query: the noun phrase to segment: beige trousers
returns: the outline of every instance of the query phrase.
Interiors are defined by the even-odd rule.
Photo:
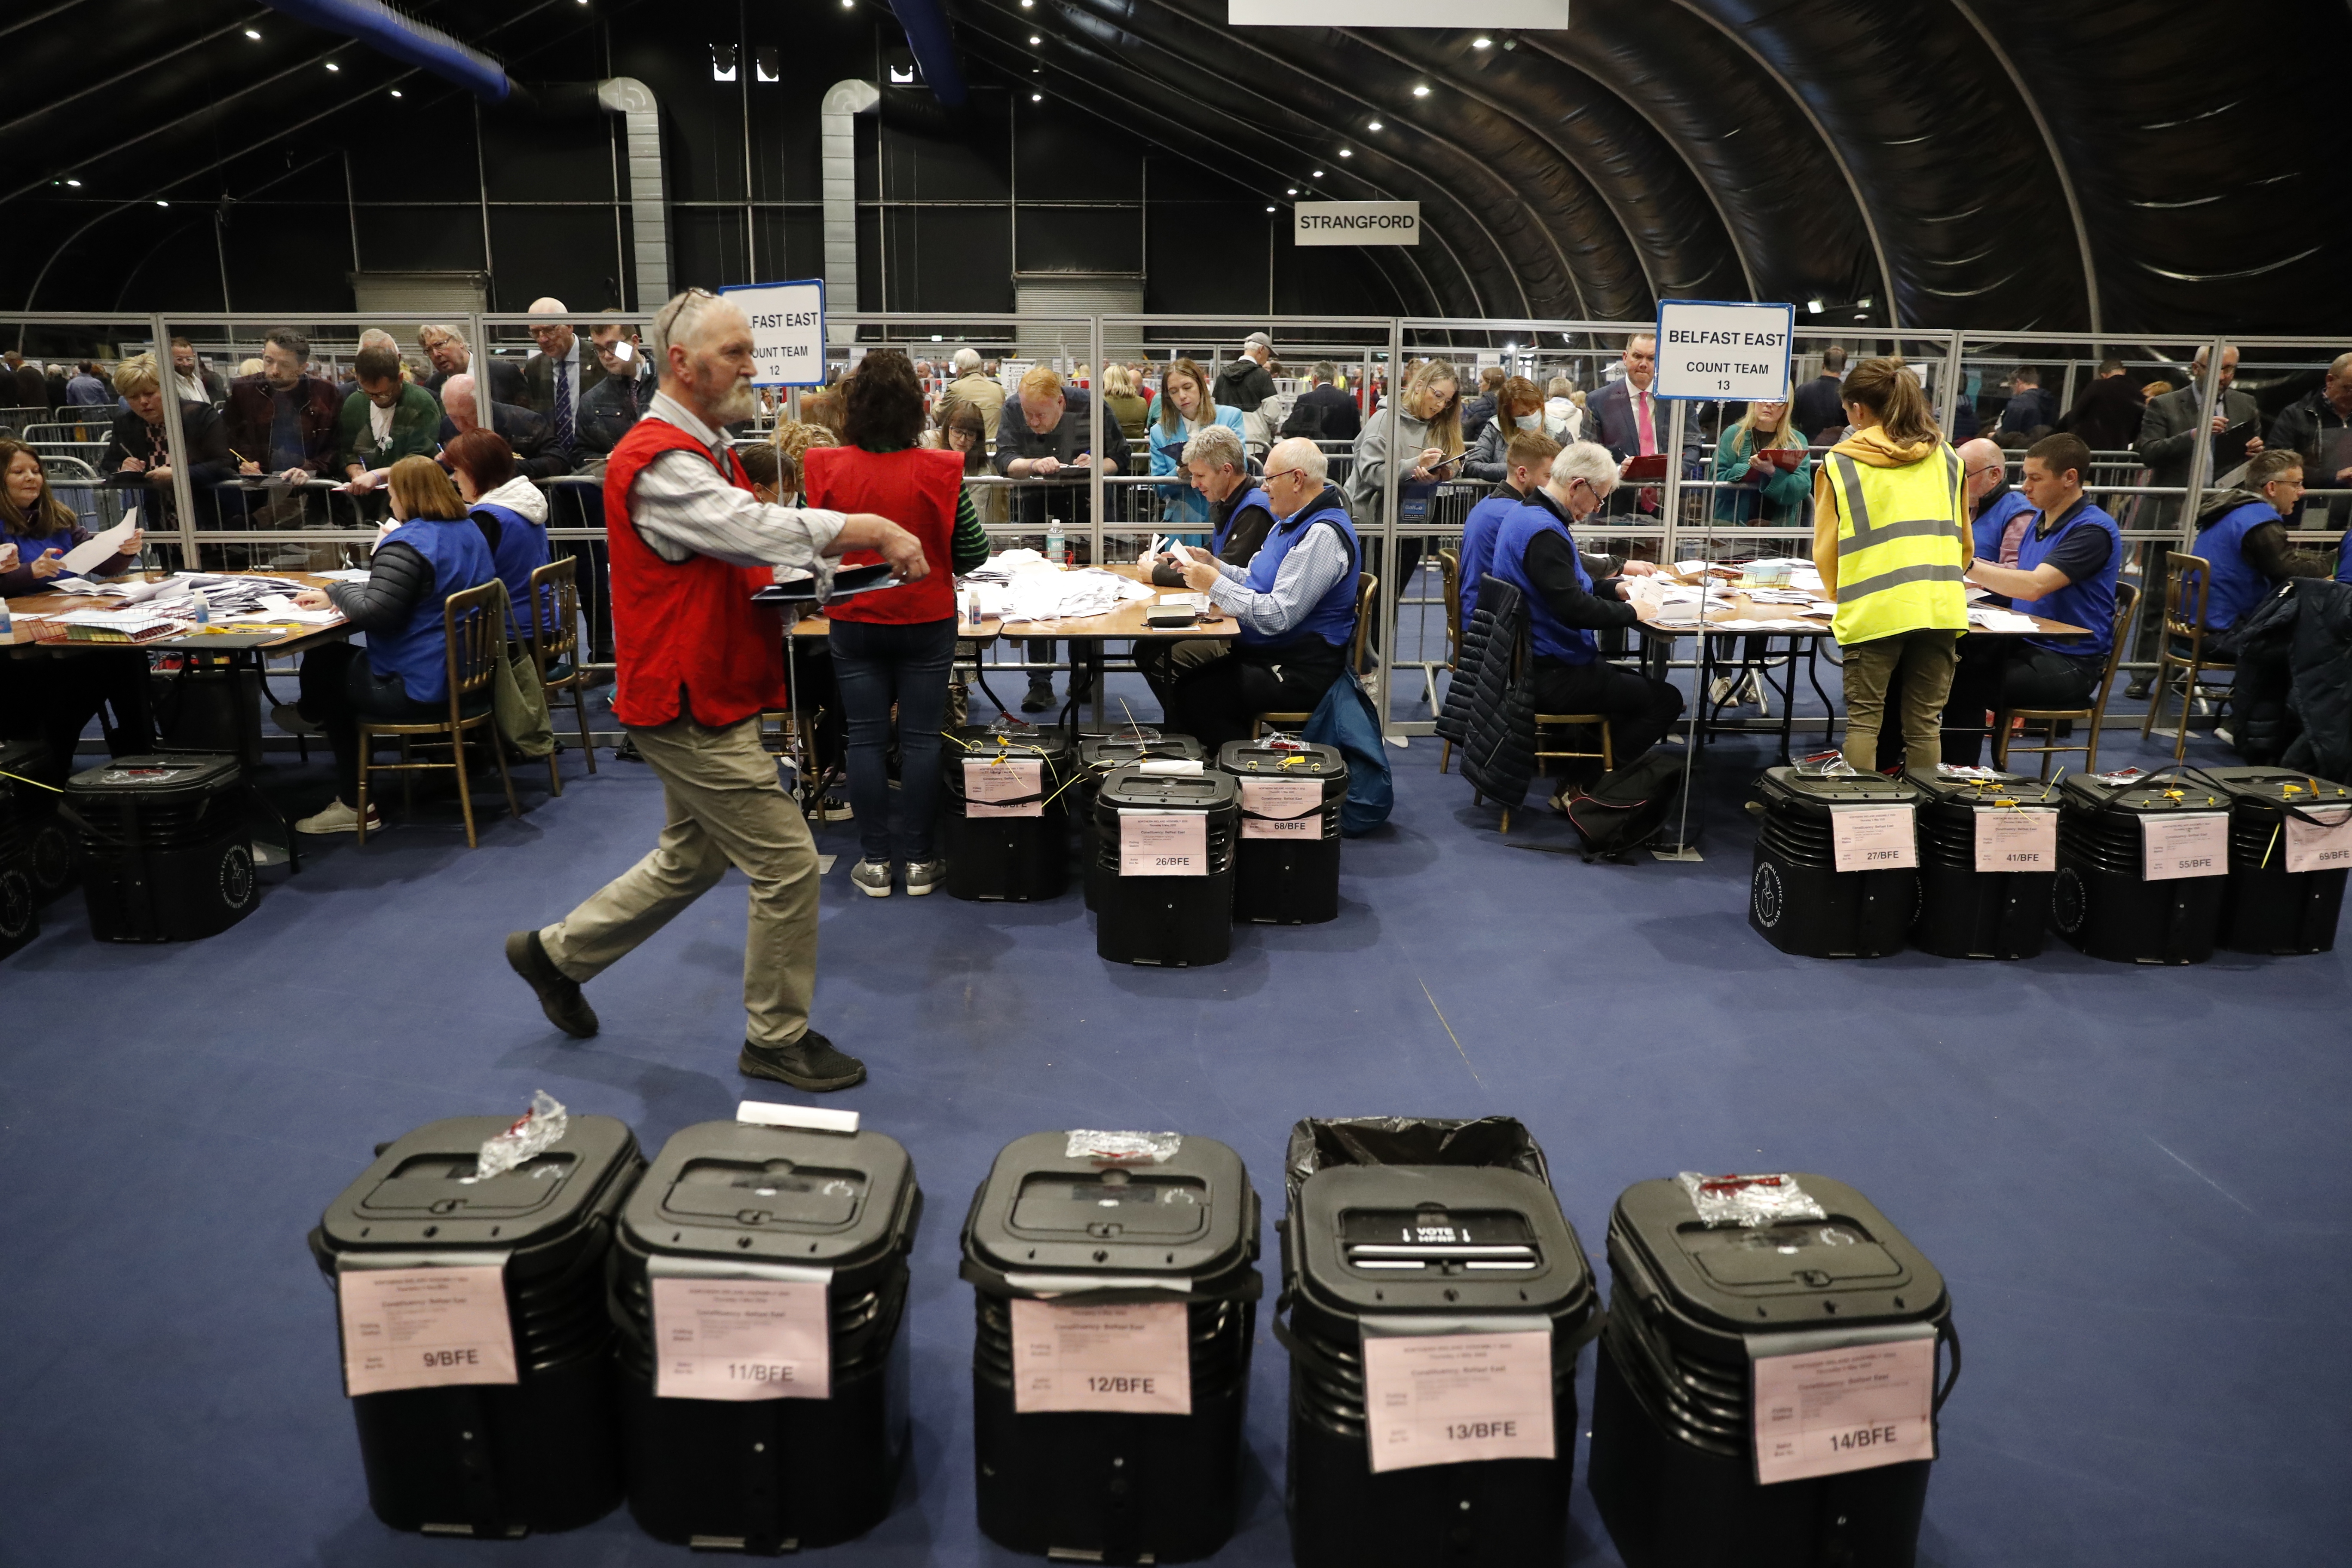
[[[1842,647],[1843,680],[1848,720],[1843,752],[1845,761],[1863,773],[1878,768],[1890,687],[1897,690],[1897,727],[1906,767],[1932,773],[1941,758],[1940,724],[1957,665],[1957,631],[1919,629]]]
[[[661,727],[631,729],[637,749],[665,787],[667,820],[654,850],[540,936],[557,968],[573,980],[585,983],[635,949],[719,881],[731,864],[751,880],[743,982],[747,1040],[766,1047],[797,1041],[807,1028],[815,975],[819,874],[814,841],[796,802],[780,786],[776,760],[761,746],[757,719],[715,730],[681,719]]]

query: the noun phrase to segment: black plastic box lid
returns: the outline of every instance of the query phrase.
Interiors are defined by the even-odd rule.
[[[887,1135],[865,1131],[850,1134],[716,1121],[684,1128],[668,1140],[623,1206],[621,1223],[628,1244],[639,1252],[674,1256],[699,1256],[852,1269],[910,1247],[920,1199],[911,1159],[904,1147]]]
[[[946,729],[943,752],[953,758],[985,757],[1003,751],[1017,757],[1044,757],[1058,767],[1067,761],[1070,752],[1069,739],[1061,728],[1026,729],[1017,731],[1002,731],[982,725],[964,725]]]
[[[1258,1205],[1239,1154],[1216,1140],[1187,1135],[1166,1162],[1109,1162],[1068,1154],[1069,1133],[1051,1131],[1020,1138],[1002,1150],[966,1217],[962,1277],[996,1294],[1037,1296],[1055,1293],[1055,1274],[1110,1277],[1144,1282],[1139,1289],[1160,1289],[1159,1281],[1187,1281],[1190,1300],[1257,1294]],[[1113,1299],[1088,1289],[1085,1300]]]
[[[1348,768],[1343,753],[1334,747],[1319,743],[1289,742],[1279,745],[1270,740],[1228,742],[1219,752],[1217,769],[1238,777],[1319,778],[1327,781],[1326,798],[1332,795],[1329,781],[1336,780],[1342,794],[1348,779]]]
[[[1140,764],[1127,764],[1113,771],[1103,782],[1098,798],[1104,806],[1148,810],[1190,810],[1209,812],[1235,808],[1238,797],[1236,782],[1230,774],[1212,770],[1199,774],[1150,774],[1140,772]]]
[[[1592,1303],[1594,1289],[1589,1260],[1549,1185],[1522,1172],[1499,1166],[1340,1165],[1318,1170],[1300,1188],[1288,1244],[1295,1249],[1300,1288],[1326,1310],[1360,1315],[1496,1313],[1558,1315]]]
[[[193,752],[121,758],[74,773],[65,785],[68,795],[88,797],[131,795],[152,800],[182,795],[212,793],[238,780],[241,765],[235,756]]]
[[[49,749],[45,742],[36,739],[0,739],[0,770],[24,774],[49,760]]]
[[[1205,761],[1205,750],[1197,739],[1188,734],[1147,732],[1140,736],[1131,731],[1081,736],[1077,755],[1082,765],[1090,768],[1108,768],[1148,758]]]
[[[1873,773],[1832,776],[1801,773],[1793,766],[1769,768],[1760,773],[1752,787],[1768,803],[1824,811],[1834,806],[1861,805],[1881,806],[1916,804],[1922,795],[1912,781]]]
[[[2057,807],[2063,800],[2061,785],[2028,776],[2002,773],[1989,780],[1938,775],[1924,770],[1908,770],[1905,775],[1925,796],[1928,804],[1969,806]]]
[[[1852,1187],[1825,1176],[1799,1172],[1795,1183],[1825,1211],[1825,1219],[1793,1219],[1754,1228],[1702,1223],[1684,1184],[1669,1178],[1638,1183],[1620,1194],[1612,1228],[1612,1258],[1621,1292],[1630,1284],[1646,1310],[1655,1291],[1659,1308],[1724,1335],[1936,1319],[1947,1310],[1942,1275],[1875,1206]],[[1632,1279],[1613,1246],[1622,1236],[1637,1250],[1638,1279]],[[1621,1295],[1612,1305],[1621,1313],[1633,1305]]]
[[[567,1239],[605,1208],[616,1183],[633,1180],[640,1166],[635,1136],[625,1123],[609,1116],[572,1114],[562,1139],[528,1163],[484,1182],[473,1178],[482,1143],[510,1125],[509,1118],[484,1116],[453,1118],[429,1123],[386,1145],[373,1163],[324,1211],[320,1237],[328,1253],[403,1252],[425,1250],[522,1250]]]
[[[2234,803],[2272,807],[2330,807],[2352,803],[2352,788],[2303,772],[2274,766],[2199,767],[2198,772]]]
[[[2190,770],[2161,770],[2154,774],[2120,784],[2111,784],[2092,773],[2069,774],[2062,784],[2064,805],[2080,810],[2121,812],[2139,815],[2226,810],[2232,802],[2220,787]]]

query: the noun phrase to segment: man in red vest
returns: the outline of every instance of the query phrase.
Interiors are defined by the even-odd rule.
[[[719,430],[753,414],[753,336],[741,310],[719,297],[694,289],[671,300],[656,319],[647,351],[660,372],[659,392],[608,458],[604,492],[617,672],[614,710],[665,788],[667,822],[653,852],[555,924],[507,938],[507,961],[534,989],[550,1021],[575,1037],[594,1035],[599,1025],[580,987],[675,918],[734,865],[751,881],[744,977],[747,1026],[739,1070],[815,1092],[846,1088],[865,1079],[864,1066],[808,1026],[815,975],[819,871],[812,836],[758,735],[758,714],[774,704],[783,684],[782,629],[775,611],[753,605],[751,594],[776,578],[815,574],[820,597],[842,553],[872,549],[908,581],[929,571],[918,539],[883,516],[761,504]]]

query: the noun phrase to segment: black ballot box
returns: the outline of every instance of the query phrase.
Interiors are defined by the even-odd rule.
[[[2352,806],[2352,787],[2276,766],[2203,767],[2197,771],[2218,786],[2231,802],[2229,872],[2222,897],[2217,944],[2230,951],[2269,955],[2299,955],[2332,951],[2352,858],[2352,828],[2341,826]]]
[[[1116,963],[1175,967],[1223,963],[1231,952],[1235,850],[1239,826],[1237,783],[1223,772],[1177,774],[1147,773],[1144,764],[1128,764],[1113,771],[1102,783],[1096,801],[1097,863],[1105,878],[1095,919],[1098,956]]]
[[[972,1201],[963,1229],[961,1275],[974,1286],[977,1323],[972,1368],[977,1504],[981,1530],[1002,1547],[1057,1561],[1126,1564],[1192,1561],[1218,1552],[1238,1524],[1245,1405],[1260,1279],[1258,1204],[1239,1155],[1223,1143],[1186,1134],[1079,1131],[1033,1133],[1004,1147]]]
[[[1121,765],[1150,761],[1194,764],[1195,769],[1205,768],[1205,749],[1192,736],[1131,725],[1111,734],[1082,734],[1078,742],[1076,779],[1070,791],[1070,812],[1080,829],[1079,855],[1086,907],[1090,910],[1099,910],[1101,890],[1109,879],[1099,865],[1099,827],[1094,809],[1103,779]]]
[[[257,907],[260,894],[245,814],[247,787],[240,763],[230,755],[172,753],[120,759],[74,774],[68,782],[61,811],[74,828],[91,933],[99,941],[157,942],[202,939],[236,925]]]
[[[1921,793],[1909,780],[1870,773],[1828,774],[1801,766],[1768,768],[1752,785],[1760,822],[1751,868],[1749,924],[1783,952],[1813,957],[1876,957],[1900,952],[1918,910],[1919,889],[1915,820],[1906,825],[1889,813],[1913,819]],[[1880,833],[1842,869],[1838,841],[1845,812],[1870,814],[1846,822],[1868,821],[1880,830],[1893,823],[1896,833]]]
[[[1937,1415],[1958,1376],[1958,1356],[1944,1281],[1933,1265],[1862,1194],[1843,1184],[1809,1173],[1706,1177],[1696,1173],[1636,1184],[1619,1197],[1606,1243],[1613,1286],[1598,1357],[1588,1484],[1626,1568],[1912,1568],[1935,1449]],[[1951,1344],[1950,1377],[1937,1386],[1938,1345]]]
[[[350,1397],[372,1510],[394,1530],[498,1539],[586,1525],[622,1501],[623,1480],[604,1278],[615,1215],[644,1166],[633,1132],[610,1116],[572,1115],[555,1143],[515,1168],[482,1180],[475,1176],[481,1145],[510,1125],[503,1117],[459,1117],[429,1123],[381,1148],[373,1163],[332,1203],[310,1239],[315,1260],[336,1291]]]
[[[1493,1117],[1469,1121],[1397,1118],[1301,1121],[1289,1138],[1281,1237],[1286,1322],[1277,1329],[1291,1359],[1286,1497],[1294,1561],[1301,1568],[1419,1568],[1429,1563],[1561,1563],[1580,1415],[1574,1380],[1579,1352],[1600,1324],[1592,1270],[1550,1186],[1542,1151],[1516,1120]]]
[[[2228,870],[2231,797],[2195,771],[2175,766],[2145,774],[2136,768],[2102,775],[2076,773],[2064,779],[2059,832],[2059,868],[2052,895],[2052,923],[2068,942],[2087,955],[2110,961],[2154,964],[2191,964],[2208,962],[2215,950]]]
[[[983,726],[960,726],[943,731],[941,817],[938,847],[947,861],[945,889],[952,897],[971,900],[1031,901],[1055,899],[1066,889],[1070,850],[1066,796],[1072,762],[1067,736],[1059,730],[994,731]]]
[[[23,807],[23,797],[35,792],[35,786],[0,774],[0,959],[29,944],[39,933],[39,900],[33,872],[34,855],[27,813]]]
[[[1227,742],[1217,758],[1218,769],[1236,779],[1241,836],[1235,848],[1234,920],[1276,924],[1319,923],[1338,918],[1341,836],[1339,817],[1349,783],[1345,756],[1336,747],[1280,737]]]
[[[831,1545],[862,1535],[886,1517],[899,1481],[908,1440],[908,1263],[923,1203],[908,1152],[879,1132],[734,1121],[690,1125],[668,1140],[623,1208],[609,1273],[630,1513],[648,1534],[677,1545],[765,1554]]]
[[[68,828],[57,809],[60,796],[39,785],[60,782],[51,776],[52,754],[45,743],[37,740],[0,741],[0,791],[13,791],[13,798],[0,807],[9,823],[0,825],[0,834],[14,833],[36,900],[45,905],[72,887],[79,869]]]
[[[1920,951],[1943,957],[2014,960],[2036,957],[2043,943],[2057,863],[2056,830],[2061,792],[2056,784],[1990,770],[1939,767],[1934,771],[1914,770],[1906,775],[1924,797],[1917,809],[1919,901],[1910,941]]]

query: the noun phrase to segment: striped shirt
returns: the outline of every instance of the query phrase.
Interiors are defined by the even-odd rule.
[[[1248,566],[1215,563],[1222,580],[1207,591],[1211,601],[1232,615],[1245,628],[1269,637],[1282,636],[1301,625],[1333,585],[1350,570],[1351,557],[1346,542],[1338,530],[1312,524],[1281,561],[1272,585],[1262,594],[1247,587]]]
[[[713,461],[675,448],[659,454],[638,473],[629,498],[630,519],[647,545],[664,560],[677,563],[697,553],[740,566],[776,565],[779,578],[813,571],[819,578],[819,590],[828,585],[833,564],[826,553],[845,523],[845,514],[831,510],[784,507],[761,503],[749,490],[736,488]],[[666,392],[656,393],[646,416],[662,420],[688,434],[717,460],[725,445],[723,437]]]

